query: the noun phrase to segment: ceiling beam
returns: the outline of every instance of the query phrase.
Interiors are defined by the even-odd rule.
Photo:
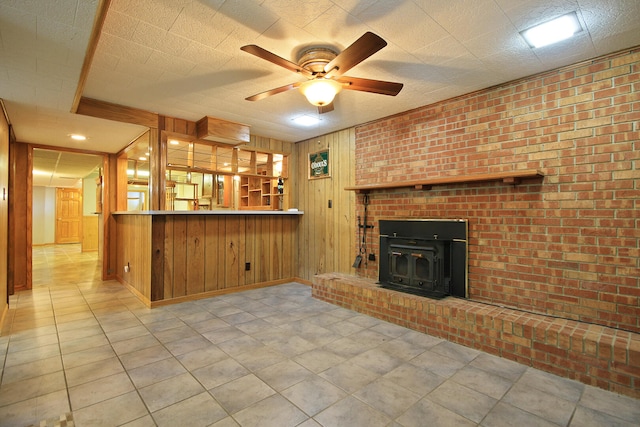
[[[94,18],[93,26],[84,59],[81,71],[71,109],[71,113],[76,113],[78,109],[84,90],[90,69],[97,47],[105,20],[111,1],[112,0],[100,0],[98,5],[96,14]]]
[[[158,114],[135,108],[89,98],[81,97],[77,110],[78,114],[90,116],[115,121],[139,125],[151,128],[158,128]]]

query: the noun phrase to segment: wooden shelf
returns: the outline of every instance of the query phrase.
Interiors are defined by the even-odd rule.
[[[459,184],[480,182],[499,181],[510,184],[518,184],[523,179],[539,178],[545,176],[540,170],[517,170],[519,171],[498,172],[494,173],[470,175],[451,176],[420,180],[405,181],[401,181],[389,183],[373,184],[345,187],[345,190],[352,191],[359,193],[366,193],[371,191],[412,187],[415,189],[429,190],[435,185]]]

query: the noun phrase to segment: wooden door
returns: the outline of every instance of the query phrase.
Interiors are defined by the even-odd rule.
[[[81,243],[83,205],[82,204],[82,192],[80,189],[68,188],[57,188],[56,195],[56,243]]]

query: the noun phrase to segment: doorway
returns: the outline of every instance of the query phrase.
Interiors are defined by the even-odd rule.
[[[104,159],[102,155],[97,155],[33,147],[32,192],[32,282],[34,286],[51,283],[52,279],[63,273],[69,274],[88,262],[89,275],[93,275],[94,265],[99,265],[100,255],[99,235],[100,217],[97,213],[97,182],[102,174]],[[82,276],[87,277],[86,271]]]

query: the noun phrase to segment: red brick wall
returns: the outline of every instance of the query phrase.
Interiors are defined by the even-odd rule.
[[[379,219],[400,218],[469,218],[469,295],[471,299],[633,331],[640,331],[640,48],[633,52],[603,58],[424,107],[404,114],[361,126],[356,129],[356,185],[536,168],[545,175],[544,179],[527,181],[515,186],[498,182],[436,186],[429,191],[405,189],[370,192],[367,222],[375,225],[367,246],[379,257],[377,241]],[[377,278],[377,261],[369,261],[357,270],[360,276]],[[364,215],[363,198],[358,196],[358,215]]]

